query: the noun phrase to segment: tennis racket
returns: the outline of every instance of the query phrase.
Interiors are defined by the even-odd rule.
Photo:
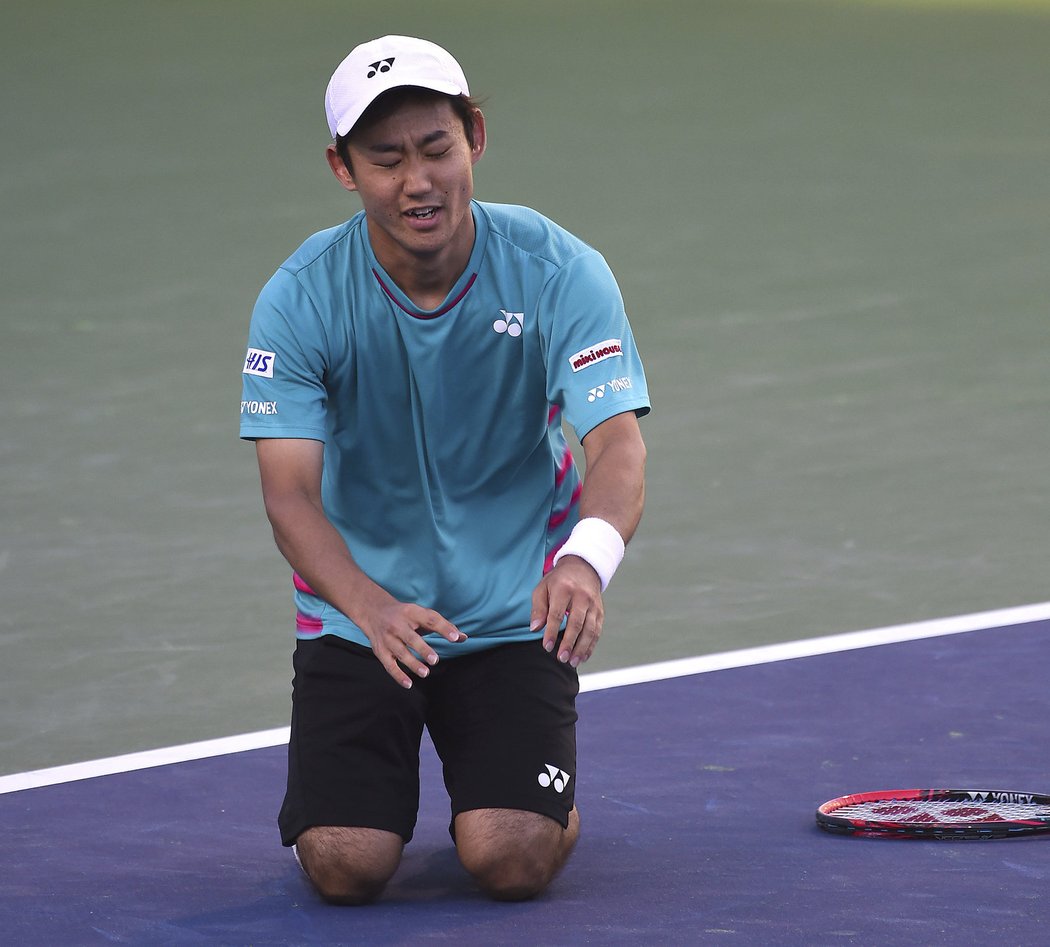
[[[907,789],[863,793],[843,796],[824,803],[816,810],[816,821],[821,828],[832,833],[865,837],[898,838],[927,838],[947,840],[1000,839],[1050,832],[1050,795],[996,790],[931,789]]]

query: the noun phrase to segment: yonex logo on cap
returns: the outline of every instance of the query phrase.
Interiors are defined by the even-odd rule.
[[[377,74],[389,72],[397,57],[390,57],[370,64],[366,78],[374,78]]]

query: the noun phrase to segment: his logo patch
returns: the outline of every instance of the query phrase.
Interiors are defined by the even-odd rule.
[[[257,349],[249,348],[246,357],[242,373],[264,377],[273,378],[274,374],[275,353]]]

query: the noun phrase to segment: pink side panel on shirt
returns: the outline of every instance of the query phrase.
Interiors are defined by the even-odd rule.
[[[582,484],[577,484],[573,491],[569,506],[563,510],[555,512],[551,517],[549,521],[549,527],[552,529],[558,527],[567,520],[572,510],[578,503],[582,490]]]
[[[296,629],[298,637],[312,637],[321,635],[323,631],[323,623],[321,619],[297,611],[296,618]],[[297,573],[293,572],[293,585],[299,592],[316,597],[316,593]]]
[[[321,619],[305,615],[300,612],[296,613],[296,631],[299,636],[304,637],[318,636],[322,634],[323,630],[323,623]]]

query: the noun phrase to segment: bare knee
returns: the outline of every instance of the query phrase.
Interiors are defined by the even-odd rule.
[[[502,852],[487,852],[474,856],[468,855],[463,858],[463,862],[481,889],[492,898],[499,901],[521,901],[531,899],[546,890],[556,871],[550,860],[537,853],[519,849],[509,850],[505,848]]]
[[[548,817],[534,813],[491,809],[462,813],[456,820],[457,849],[461,862],[482,889],[492,898],[503,901],[522,901],[536,896],[545,890],[566,861],[578,837],[579,819],[575,809],[571,812],[567,829]]]
[[[347,905],[360,905],[372,902],[380,895],[399,865],[403,846],[403,840],[395,834],[379,830],[326,826],[307,829],[297,838],[296,849],[303,869],[322,898],[332,904]]]

